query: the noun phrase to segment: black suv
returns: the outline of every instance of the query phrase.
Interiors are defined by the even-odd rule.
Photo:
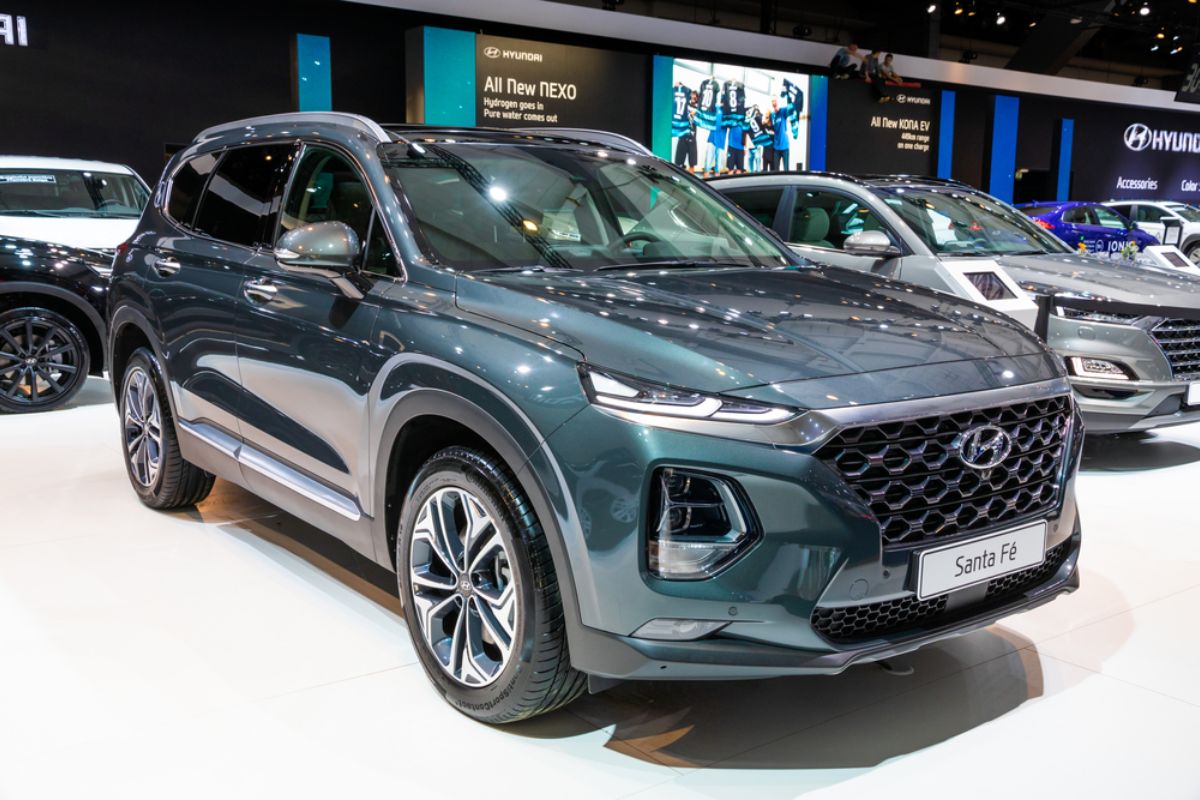
[[[82,388],[88,375],[101,375],[105,367],[104,346],[106,335],[105,316],[110,258],[104,254],[45,242],[0,236],[0,414],[45,411],[64,405]]]
[[[117,257],[110,296],[112,372],[130,481],[146,505],[169,509],[201,500],[219,475],[320,526],[396,574],[410,634],[430,679],[453,706],[482,721],[507,722],[547,711],[613,679],[696,679],[832,673],[968,631],[1074,589],[1080,534],[1072,486],[1083,435],[1061,362],[1021,326],[978,305],[864,273],[810,266],[710,187],[626,140],[605,134],[382,127],[358,116],[324,113],[257,118],[208,129],[171,161],[128,249]]]

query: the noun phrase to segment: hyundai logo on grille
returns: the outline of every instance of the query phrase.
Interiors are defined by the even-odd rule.
[[[965,466],[978,470],[989,470],[999,465],[1010,455],[1013,446],[1012,437],[1004,430],[992,424],[974,428],[962,434],[958,444],[959,457]]]

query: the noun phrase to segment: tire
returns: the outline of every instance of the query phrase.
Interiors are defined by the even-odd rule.
[[[0,313],[0,413],[26,413],[48,411],[60,407],[70,401],[84,385],[90,370],[90,350],[84,335],[71,320],[51,310],[38,307],[21,307]]]
[[[1186,249],[1185,254],[1189,260],[1193,265],[1200,266],[1200,241],[1190,244]]]
[[[158,363],[152,352],[145,348],[138,348],[127,362],[118,399],[118,408],[121,422],[124,459],[130,482],[143,504],[156,509],[172,509],[190,506],[202,501],[211,491],[215,477],[183,459],[180,453],[173,418]]]
[[[420,468],[406,497],[397,543],[398,582],[410,635],[425,671],[445,700],[465,715],[486,723],[510,723],[545,713],[570,703],[586,690],[586,676],[570,667],[563,608],[544,530],[511,472],[494,456],[470,448],[454,447],[439,451]],[[455,650],[456,641],[470,643],[472,656],[468,658],[465,647]],[[441,508],[443,525],[435,517],[435,508]],[[444,540],[438,537],[439,529],[448,532]],[[462,569],[471,560],[476,569]]]

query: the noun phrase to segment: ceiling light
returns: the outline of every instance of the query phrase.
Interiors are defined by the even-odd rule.
[[[1003,13],[998,13],[996,19],[996,25],[1000,26],[1005,24],[1006,18]]]
[[[1183,47],[1182,46],[1178,46],[1173,49],[1170,52],[1172,55],[1180,53],[1183,49]]]
[[[927,13],[932,14],[937,11],[938,7],[937,3],[930,3],[927,8]]]
[[[1150,5],[1145,3],[1138,9],[1138,14],[1142,16],[1148,16],[1151,12]]]
[[[956,4],[954,11],[954,15],[961,15],[963,12],[963,8],[959,5]]]
[[[1029,28],[1033,28],[1037,26],[1037,24],[1038,24],[1036,20],[1033,20],[1029,22],[1028,26]]]
[[[1070,24],[1074,25],[1078,25],[1082,23],[1083,19],[1077,16],[1070,19]]]
[[[1158,44],[1154,44],[1150,49],[1151,53],[1159,50],[1159,46]]]

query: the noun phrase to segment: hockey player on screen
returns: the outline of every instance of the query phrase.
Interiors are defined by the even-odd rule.
[[[789,126],[792,138],[795,139],[799,137],[799,121],[804,108],[804,95],[800,86],[784,78],[782,95],[787,98],[792,110],[789,116]]]
[[[702,172],[706,175],[715,170],[718,163],[718,150],[724,150],[723,135],[720,130],[720,113],[721,91],[720,82],[714,78],[708,78],[701,82],[698,92],[697,112],[695,118],[698,131],[697,142],[700,152],[703,153]]]
[[[698,98],[697,93],[677,82],[674,94],[672,124],[672,135],[677,141],[674,152],[674,164],[693,172],[698,168],[697,128],[696,119]]]

